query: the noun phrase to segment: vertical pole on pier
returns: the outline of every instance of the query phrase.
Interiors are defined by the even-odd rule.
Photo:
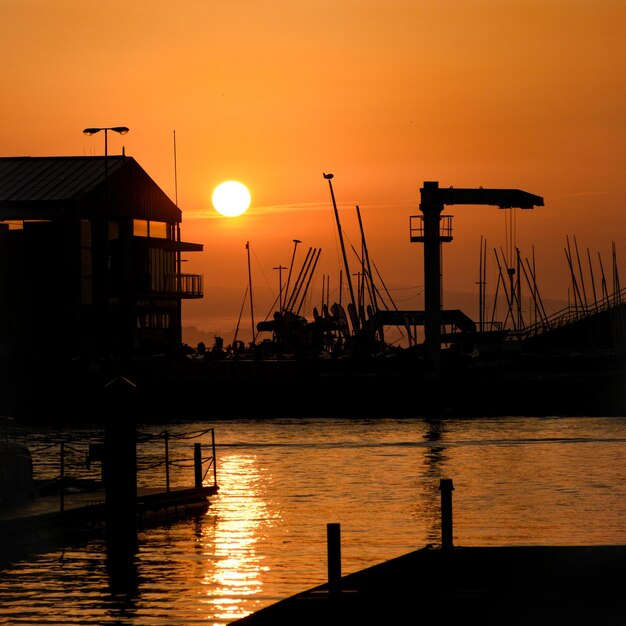
[[[328,565],[328,585],[329,593],[337,593],[340,591],[341,571],[341,554],[340,527],[340,523],[327,523],[327,543]]]
[[[200,489],[202,486],[202,462],[201,443],[194,443],[194,484],[196,489]]]
[[[64,471],[65,469],[65,459],[64,442],[61,442],[60,445],[60,510],[64,512],[65,481]]]
[[[169,493],[170,489],[169,466],[170,465],[169,460],[169,434],[166,430],[164,434],[165,454],[165,464],[166,486],[166,492]]]
[[[442,532],[441,545],[442,548],[453,548],[453,531],[452,508],[452,492],[454,489],[452,479],[440,479],[440,484],[439,488],[441,492],[441,534]]]
[[[215,437],[215,433],[214,429],[211,429],[212,447],[212,458],[213,468],[214,482],[214,486],[218,485],[217,484],[217,473],[216,462],[217,464],[216,456]]]

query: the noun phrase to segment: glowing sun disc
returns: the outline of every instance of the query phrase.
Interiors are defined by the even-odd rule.
[[[212,203],[214,208],[221,214],[228,217],[235,217],[241,215],[249,208],[251,200],[250,193],[246,186],[237,181],[232,180],[223,182],[216,187],[212,195]]]

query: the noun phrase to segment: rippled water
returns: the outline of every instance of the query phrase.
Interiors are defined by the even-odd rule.
[[[163,430],[169,432],[170,480],[175,487],[193,485],[191,435],[202,433],[203,446],[211,441],[206,429],[215,427],[219,491],[204,514],[139,532],[139,550],[121,575],[111,567],[111,557],[102,539],[65,547],[0,568],[0,623],[57,624],[225,624],[280,599],[326,581],[326,523],[341,523],[342,573],[350,573],[440,540],[439,478],[453,479],[454,545],[626,544],[626,418],[504,418],[482,419],[273,420],[178,423],[138,428],[144,439],[137,446],[142,468],[139,485],[165,485]],[[38,474],[53,476],[58,470],[58,443],[60,433],[36,429],[20,433],[33,446]],[[83,468],[86,441],[100,435],[97,428],[63,431],[68,467]]]

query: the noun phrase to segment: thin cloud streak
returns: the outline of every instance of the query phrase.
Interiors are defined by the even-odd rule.
[[[259,206],[253,206],[245,212],[250,215],[271,214],[290,213],[298,212],[302,213],[307,212],[325,211],[332,207],[330,202],[310,202],[306,203],[301,203],[279,204]],[[404,208],[413,206],[417,211],[419,207],[419,201],[414,198],[410,199],[400,200],[369,201],[364,203],[338,202],[337,205],[338,209],[352,209],[357,205],[362,209],[391,208]],[[232,219],[219,214],[213,209],[189,209],[185,210],[185,219]]]

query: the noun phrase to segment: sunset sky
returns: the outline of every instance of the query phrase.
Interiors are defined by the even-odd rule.
[[[424,181],[439,181],[441,186],[517,188],[542,196],[546,206],[517,213],[516,244],[525,258],[534,254],[542,298],[567,301],[570,282],[565,252],[566,237],[575,238],[586,268],[587,252],[610,268],[614,240],[620,269],[625,270],[626,196],[626,4],[623,0],[231,0],[0,0],[0,50],[2,82],[0,152],[2,156],[100,155],[104,150],[104,136],[85,137],[83,127],[128,125],[128,135],[109,134],[109,154],[119,154],[123,147],[183,210],[182,239],[204,244],[204,253],[189,254],[184,271],[204,274],[205,299],[183,302],[184,324],[231,340],[248,285],[246,244],[249,240],[257,322],[265,317],[278,293],[278,267],[290,264],[295,239],[300,239],[296,269],[310,247],[322,249],[312,298],[319,301],[323,274],[330,277],[331,289],[338,287],[341,257],[328,185],[321,174],[330,171],[347,244],[361,245],[355,206],[360,207],[370,255],[400,308],[422,308],[422,245],[409,242],[409,216],[419,214],[419,190]],[[506,247],[505,212],[489,206],[456,206],[444,211],[454,216],[454,240],[443,248],[444,289],[476,298],[481,234],[489,249]],[[243,181],[253,195],[250,210],[238,218],[222,217],[211,208],[211,192],[222,180]],[[488,259],[488,290],[496,287],[496,266],[491,254]],[[466,306],[450,295],[443,306]],[[241,324],[249,328],[249,308],[246,304]]]

